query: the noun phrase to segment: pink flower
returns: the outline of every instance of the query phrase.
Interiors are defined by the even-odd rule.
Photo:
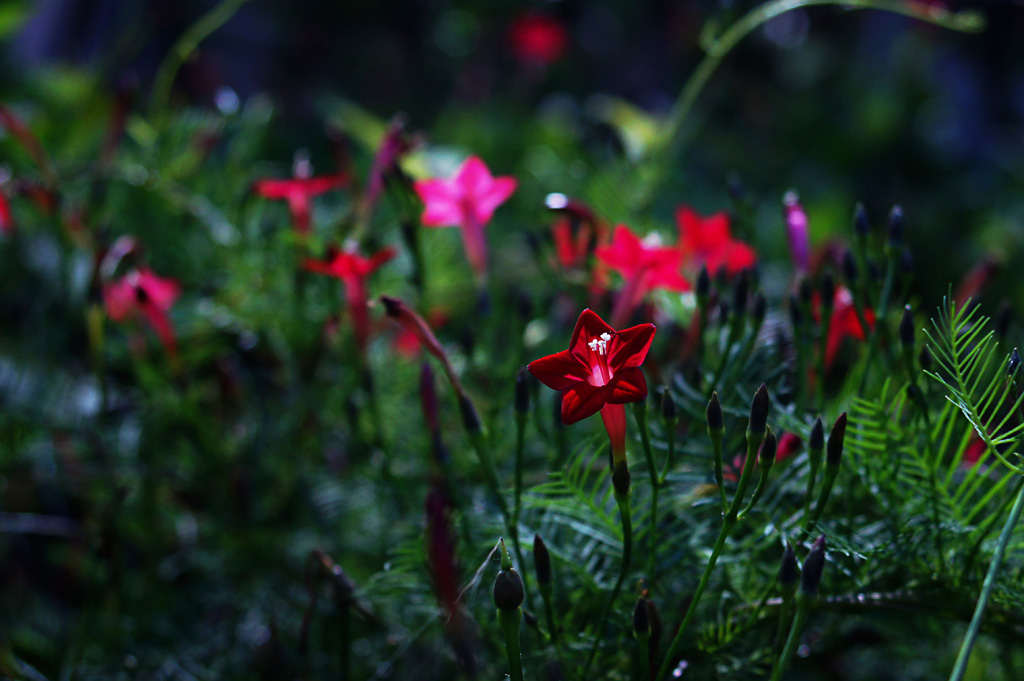
[[[703,218],[686,205],[677,209],[676,218],[680,233],[679,244],[687,269],[698,270],[703,263],[712,275],[722,267],[731,275],[754,265],[756,261],[756,254],[750,246],[731,237],[728,214],[722,212]]]
[[[680,273],[683,255],[677,247],[663,247],[654,240],[648,239],[642,240],[624,225],[618,225],[614,231],[612,244],[596,249],[596,258],[621,274],[625,283],[613,310],[611,323],[616,326],[624,325],[647,293],[658,288],[681,292],[691,289],[690,284]]]
[[[493,177],[484,162],[476,156],[472,156],[463,163],[452,177],[445,179],[438,178],[416,181],[413,187],[425,205],[421,220],[425,227],[460,227],[468,260],[480,278],[486,276],[487,256],[483,230],[497,207],[507,200],[516,189],[517,181],[512,176]]]
[[[167,312],[180,294],[180,286],[173,280],[159,277],[147,268],[131,271],[119,280],[105,284],[102,290],[102,295],[108,315],[114,322],[123,322],[140,316],[145,318],[159,338],[170,355],[176,355],[176,342]]]
[[[348,184],[348,178],[342,174],[316,177],[297,177],[290,179],[266,179],[256,181],[253,188],[256,193],[268,199],[288,201],[294,227],[301,234],[308,234],[311,226],[311,201],[313,197]]]
[[[798,274],[804,274],[808,272],[809,266],[809,250],[808,219],[795,191],[789,191],[784,196],[783,201],[788,243],[792,260]]]
[[[363,256],[354,250],[329,252],[327,260],[307,259],[303,264],[304,268],[310,271],[338,278],[344,283],[349,310],[352,319],[356,341],[360,350],[365,350],[369,332],[369,320],[366,287],[366,280],[375,270],[395,256],[395,249],[385,248],[368,258]]]

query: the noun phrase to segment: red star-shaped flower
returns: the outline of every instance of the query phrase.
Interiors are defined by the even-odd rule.
[[[621,274],[625,282],[612,314],[612,324],[619,325],[626,323],[645,295],[654,289],[662,288],[674,291],[686,291],[691,288],[689,283],[680,273],[683,256],[678,248],[661,246],[659,242],[649,238],[642,240],[626,226],[618,225],[614,231],[612,244],[595,249],[597,259]]]
[[[676,218],[680,234],[680,248],[687,268],[695,270],[702,264],[706,265],[709,272],[715,274],[723,265],[729,274],[734,274],[755,264],[757,255],[750,246],[731,237],[728,214],[722,212],[703,218],[686,205],[677,209]]]
[[[342,251],[334,249],[329,252],[326,260],[307,259],[303,264],[304,268],[310,271],[338,278],[344,283],[347,301],[352,319],[356,340],[360,349],[365,349],[369,333],[369,319],[367,301],[366,280],[375,270],[395,256],[395,249],[388,247],[369,257],[364,257],[353,249]]]
[[[180,294],[180,286],[173,280],[159,277],[147,268],[138,270],[133,270],[122,278],[104,285],[102,295],[107,312],[113,321],[120,322],[139,316],[144,317],[161,340],[169,354],[176,355],[176,342],[167,312]]]
[[[508,199],[516,189],[517,181],[512,176],[493,177],[480,157],[472,156],[463,163],[452,177],[447,179],[437,178],[416,181],[413,187],[425,205],[421,220],[425,227],[457,227],[461,229],[467,257],[479,277],[486,275],[487,258],[484,228],[491,219],[496,208]]]
[[[865,332],[858,317],[851,292],[844,285],[836,288],[826,343],[825,358],[825,364],[826,368],[830,367],[834,361],[844,339],[849,337],[861,341],[865,340]],[[875,315],[872,309],[864,309],[865,320],[868,326],[873,329],[875,324]],[[815,297],[815,316],[820,318],[820,298]]]
[[[531,362],[527,368],[539,380],[552,389],[563,391],[562,418],[564,423],[571,424],[598,412],[607,404],[619,405],[645,399],[647,395],[646,381],[640,367],[646,357],[655,332],[655,326],[647,322],[618,332],[588,308],[580,315],[571,338],[569,349]]]
[[[328,191],[348,184],[348,178],[343,175],[329,175],[314,177],[296,177],[289,179],[265,179],[256,181],[252,188],[256,193],[268,199],[288,201],[294,227],[301,234],[308,234],[311,226],[311,208],[312,198]]]

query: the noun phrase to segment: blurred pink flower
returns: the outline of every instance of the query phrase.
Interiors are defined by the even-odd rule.
[[[174,280],[160,277],[147,268],[133,270],[120,279],[103,285],[102,295],[108,315],[114,322],[123,322],[140,316],[145,318],[163,344],[169,355],[176,355],[177,350],[175,337],[167,312],[180,294],[180,287]]]
[[[14,224],[12,215],[9,204],[5,196],[0,192],[0,233],[5,234],[11,234],[14,230]]]
[[[788,242],[792,260],[798,274],[807,274],[809,267],[809,243],[807,215],[799,201],[798,195],[792,190],[784,194],[783,203]]]
[[[512,51],[516,58],[523,62],[548,66],[564,56],[569,42],[569,35],[564,25],[557,19],[547,14],[536,12],[531,12],[520,16],[513,21],[509,29],[509,37]]]
[[[485,277],[487,268],[487,253],[483,231],[497,207],[507,200],[516,189],[517,181],[512,176],[493,177],[480,157],[472,156],[463,163],[452,177],[446,179],[436,178],[416,181],[413,187],[425,205],[421,220],[425,227],[457,227],[461,229],[467,257],[478,276]]]

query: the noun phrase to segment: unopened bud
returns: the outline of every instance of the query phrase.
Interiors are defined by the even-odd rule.
[[[778,579],[783,595],[790,596],[795,592],[800,576],[800,569],[792,545],[787,540],[786,547],[781,562]]]
[[[802,324],[803,318],[799,301],[796,295],[791,293],[788,299],[788,309],[792,325],[795,330],[799,329]]]
[[[755,296],[752,314],[753,320],[755,325],[758,326],[763,322],[766,315],[766,299],[762,292],[758,291]]]
[[[495,604],[499,610],[508,611],[513,611],[519,608],[525,599],[524,585],[520,576],[511,563],[511,559],[504,544],[500,539],[502,559],[502,569],[498,572],[493,589],[493,596]]]
[[[767,427],[767,419],[770,402],[769,394],[765,385],[762,383],[757,390],[752,400],[748,425],[748,433],[759,439],[763,439],[766,433]]]
[[[550,556],[545,544],[539,534],[535,534],[533,548],[536,575],[538,583],[542,586],[552,583],[552,569]]]
[[[859,238],[866,238],[870,231],[870,226],[866,209],[863,203],[858,202],[855,207],[853,222],[855,233]]]
[[[933,363],[932,355],[927,346],[922,346],[921,350],[918,356],[918,362],[922,370],[927,371],[931,370]]]
[[[908,248],[904,248],[900,254],[899,265],[900,272],[905,278],[913,273],[915,262],[912,252]]]
[[[842,258],[842,268],[843,278],[847,286],[852,289],[856,284],[858,277],[858,271],[855,257],[853,253],[850,249],[846,249],[843,253]]]
[[[1016,346],[1011,353],[1007,368],[1007,373],[1010,377],[1014,377],[1014,376],[1020,368],[1021,364],[1021,356]]]
[[[724,418],[722,410],[716,390],[712,395],[707,407],[706,412],[707,428],[709,432],[716,432],[720,433],[724,431]]]
[[[702,265],[697,278],[696,285],[696,295],[699,301],[702,300],[707,300],[710,295],[711,283],[709,273],[706,265]]]
[[[907,348],[913,348],[915,340],[915,334],[913,316],[910,305],[906,305],[899,325],[899,335],[901,344]]]
[[[463,394],[459,394],[458,401],[459,407],[464,426],[470,434],[479,434],[482,430],[482,424],[478,414],[474,405],[467,395]]]
[[[902,207],[896,204],[892,209],[889,216],[889,224],[888,228],[889,238],[889,245],[894,248],[902,246],[904,231],[904,216]]]
[[[820,451],[824,449],[825,443],[822,419],[818,417],[812,427],[809,437],[808,448],[813,451]]]
[[[677,406],[670,392],[667,388],[662,392],[661,409],[663,422],[668,425],[675,424],[677,420]]]
[[[813,545],[810,552],[804,562],[800,590],[802,595],[813,597],[817,596],[825,561],[826,544],[824,535],[820,535]]]
[[[527,373],[525,369],[521,368],[517,374],[515,384],[515,410],[517,414],[526,414],[529,410],[529,391]]]
[[[840,464],[843,451],[845,435],[847,424],[847,413],[843,411],[837,419],[833,426],[828,440],[826,454],[826,465],[831,468],[837,468]]]
[[[732,306],[737,316],[741,315],[745,312],[747,305],[749,293],[749,272],[746,270],[742,270],[737,277],[734,285],[733,294],[733,302]]]
[[[633,612],[633,625],[634,635],[638,637],[645,637],[650,635],[650,629],[649,614],[646,601],[643,597],[639,597]]]
[[[771,468],[775,462],[778,443],[776,436],[770,427],[769,427],[765,438],[759,451],[758,457],[759,463],[763,469],[767,470]]]

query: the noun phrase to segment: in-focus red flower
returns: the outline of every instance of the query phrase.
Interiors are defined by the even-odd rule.
[[[678,248],[661,246],[656,234],[642,240],[624,225],[618,225],[614,231],[612,244],[596,249],[597,259],[621,274],[626,284],[619,295],[612,313],[612,324],[619,325],[626,323],[645,295],[655,289],[662,288],[674,291],[686,291],[691,288],[689,283],[681,274],[682,254]]]
[[[159,277],[148,268],[130,271],[121,279],[103,285],[102,295],[107,312],[111,319],[117,323],[141,316],[145,318],[159,338],[170,355],[176,355],[176,341],[167,312],[180,294],[180,286],[173,280]]]
[[[642,400],[647,397],[647,385],[640,367],[646,357],[655,333],[655,326],[647,322],[618,332],[592,311],[588,309],[582,312],[575,326],[568,350],[535,360],[526,367],[535,377],[547,386],[563,393],[561,409],[563,423],[572,424],[600,411],[611,441],[613,458],[625,457],[625,413],[623,404]]]
[[[338,278],[343,282],[350,314],[352,318],[356,342],[361,351],[365,349],[369,333],[369,321],[366,282],[367,278],[377,269],[395,256],[395,249],[388,247],[369,257],[364,257],[355,250],[337,251],[330,252],[326,260],[307,259],[303,264],[304,268],[310,271]]]
[[[547,14],[536,12],[532,12],[520,16],[513,21],[509,29],[509,38],[513,54],[522,62],[547,66],[560,59],[565,54],[569,41],[569,35],[564,25],[557,19]]]
[[[703,263],[710,273],[715,273],[724,266],[727,272],[731,275],[754,265],[756,261],[756,253],[749,245],[732,238],[728,216],[724,211],[705,218],[699,215],[688,206],[680,206],[675,213],[680,234],[679,247],[683,255],[684,264],[688,270],[697,271]]]
[[[347,176],[338,174],[326,176],[305,177],[300,176],[289,179],[265,179],[256,181],[252,189],[263,198],[287,201],[292,217],[293,225],[300,234],[308,234],[311,227],[311,212],[312,198],[330,190],[346,186],[349,180]]]
[[[860,341],[865,340],[866,336],[856,312],[851,292],[844,286],[840,286],[836,289],[826,345],[825,362],[826,369],[831,366],[844,339],[851,338]],[[875,323],[875,315],[872,309],[864,309],[865,322],[873,330]],[[820,319],[820,298],[815,296],[815,317]]]
[[[472,156],[461,165],[454,175],[447,179],[437,178],[416,181],[414,185],[415,190],[425,205],[421,220],[425,227],[460,227],[467,257],[478,276],[482,278],[486,275],[487,257],[484,228],[491,219],[496,208],[508,199],[516,189],[517,181],[512,176],[493,177],[484,162],[476,156]]]

